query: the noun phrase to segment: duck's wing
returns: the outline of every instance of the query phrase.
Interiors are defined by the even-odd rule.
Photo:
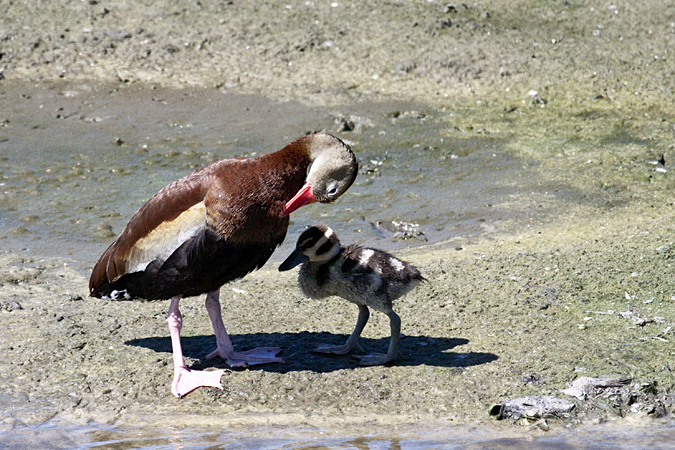
[[[126,274],[141,271],[151,262],[158,259],[166,259],[187,240],[198,234],[206,225],[206,210],[204,199],[207,190],[208,172],[201,170],[174,182],[161,190],[146,202],[132,217],[120,235],[106,250],[95,265],[89,283],[90,293],[94,295],[98,287],[115,281]]]
[[[168,298],[174,295],[195,295],[215,289],[226,282],[238,278],[262,266],[285,237],[289,221],[288,217],[280,218],[279,214],[289,193],[282,190],[264,172],[252,158],[242,158],[219,161],[171,184],[158,192],[136,212],[118,238],[103,254],[94,268],[90,281],[90,293],[94,296],[109,296],[107,291],[127,289],[128,295],[146,298]]]
[[[284,239],[288,227],[289,217],[278,217],[285,197],[277,195],[255,176],[255,183],[249,184],[245,180],[252,177],[243,171],[233,171],[234,178],[230,179],[227,173],[220,173],[214,179],[204,200],[206,215],[205,226],[182,244],[159,266],[148,266],[147,272],[154,273],[149,295],[154,298],[167,298],[177,295],[192,296],[213,291],[228,282],[242,277],[264,265],[277,247]],[[270,207],[273,202],[277,208]]]

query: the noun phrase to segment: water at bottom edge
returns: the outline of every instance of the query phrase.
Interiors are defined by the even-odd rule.
[[[377,450],[381,449],[404,450],[433,449],[552,449],[675,449],[675,421],[671,421],[650,425],[627,423],[611,423],[567,429],[558,432],[535,435],[527,432],[527,427],[522,427],[522,435],[501,435],[492,430],[478,426],[460,426],[414,432],[394,432],[380,428],[366,435],[351,435],[338,429],[324,430],[313,427],[286,427],[282,428],[254,426],[233,429],[195,428],[178,429],[170,427],[121,427],[93,423],[78,425],[59,420],[52,420],[39,425],[13,427],[0,432],[0,449],[53,449],[100,450],[151,449],[155,450],[240,449],[338,449]]]

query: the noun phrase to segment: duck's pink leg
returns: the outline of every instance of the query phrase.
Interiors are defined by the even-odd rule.
[[[179,309],[180,296],[172,297],[167,317],[172,344],[174,365],[174,378],[172,384],[172,393],[179,398],[200,387],[216,387],[222,389],[220,378],[225,372],[224,370],[208,371],[198,371],[188,369],[185,364],[180,341],[180,333],[182,326],[182,316]]]
[[[222,319],[220,302],[219,301],[219,290],[215,290],[207,294],[205,305],[212,323],[217,342],[217,349],[205,357],[208,359],[218,356],[226,360],[231,367],[246,367],[250,365],[273,363],[284,363],[283,359],[275,355],[283,349],[276,347],[263,347],[241,352],[234,352],[233,346],[227,333]]]

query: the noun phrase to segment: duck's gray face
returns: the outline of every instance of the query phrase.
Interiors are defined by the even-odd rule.
[[[358,164],[354,155],[346,144],[336,139],[336,141],[323,152],[317,156],[308,173],[307,181],[312,187],[311,189],[313,197],[319,202],[324,203],[329,203],[334,201],[338,198],[353,184],[358,172]]]
[[[284,271],[292,269],[298,265],[308,261],[315,262],[329,261],[339,253],[340,249],[340,244],[336,235],[332,229],[324,225],[317,225],[311,227],[301,234],[296,245],[296,249],[289,256],[279,267],[279,271]]]
[[[358,163],[355,156],[347,144],[331,135],[319,134],[312,136],[310,147],[310,157],[312,162],[307,175],[305,183],[298,193],[286,204],[281,216],[283,217],[303,206],[314,202],[329,203],[340,197],[353,183],[358,173]]]

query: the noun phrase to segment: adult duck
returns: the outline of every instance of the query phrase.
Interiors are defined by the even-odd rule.
[[[172,183],[155,194],[134,214],[120,235],[101,256],[92,272],[89,285],[90,296],[118,300],[146,299],[151,300],[171,299],[167,318],[172,344],[174,364],[173,395],[180,397],[201,386],[221,387],[220,378],[224,371],[198,371],[187,368],[184,361],[180,340],[182,321],[179,305],[180,298],[206,294],[205,305],[214,329],[218,347],[206,358],[223,357],[231,367],[284,361],[276,356],[280,348],[260,348],[243,352],[235,352],[222,320],[219,298],[220,287],[261,267],[284,240],[289,223],[289,214],[300,207],[314,202],[329,203],[341,196],[352,184],[358,172],[357,160],[348,145],[336,137],[325,134],[312,134],[297,140],[276,152],[258,157],[220,160]]]

